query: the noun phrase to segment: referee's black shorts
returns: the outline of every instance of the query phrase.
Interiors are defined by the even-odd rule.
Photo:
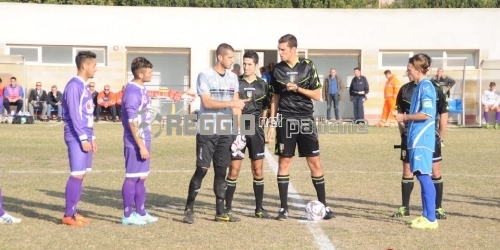
[[[248,147],[249,154],[249,158],[253,160],[263,159],[265,154],[264,152],[265,150],[265,144],[264,131],[262,127],[256,125],[255,130],[255,134],[253,135],[246,135],[246,146],[241,151],[244,155]],[[233,160],[241,160],[243,159],[239,156],[237,155],[232,157]],[[233,141],[235,140],[237,135],[233,135]]]
[[[209,167],[213,159],[213,167],[229,167],[231,163],[231,146],[233,142],[232,135],[204,135],[196,134],[196,166],[201,167]]]
[[[276,127],[276,137],[275,154],[280,156],[289,157],[293,157],[297,146],[298,148],[299,157],[310,157],[319,156],[319,144],[316,124],[313,117],[295,118],[288,117],[288,118],[283,117],[281,121],[281,126]]]
[[[407,135],[403,134],[401,137],[401,147],[400,160],[406,163],[409,163],[409,152],[407,148]],[[442,161],[441,144],[440,139],[436,134],[435,139],[435,150],[433,153],[433,163]]]

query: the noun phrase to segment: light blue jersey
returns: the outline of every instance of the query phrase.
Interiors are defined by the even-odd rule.
[[[410,109],[410,114],[422,113],[430,117],[431,119],[420,121],[408,121],[408,149],[420,148],[429,150],[434,152],[435,148],[435,119],[433,119],[436,114],[436,92],[432,83],[428,79],[424,79],[419,82],[413,94]]]
[[[432,155],[435,149],[435,121],[434,117],[436,114],[436,92],[432,83],[427,78],[419,82],[413,94],[410,109],[410,114],[422,113],[430,117],[430,119],[419,121],[408,121],[408,138],[407,145],[410,155],[410,168],[413,173],[418,171],[422,174],[428,175],[432,174]]]

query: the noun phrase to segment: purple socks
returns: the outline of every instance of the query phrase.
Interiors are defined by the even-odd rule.
[[[139,179],[135,184],[135,200],[136,210],[138,214],[142,216],[146,215],[145,205],[146,195],[145,179]]]
[[[133,207],[135,202],[136,212],[142,216],[146,215],[145,205],[146,195],[145,179],[140,179],[137,177],[133,178],[125,178],[122,188],[122,194],[124,211],[124,215],[127,219],[133,212]]]
[[[490,122],[489,121],[489,112],[484,112],[484,118],[486,123]],[[495,123],[499,123],[500,121],[500,112],[496,112],[495,121]]]
[[[124,217],[128,218],[133,213],[133,209],[135,193],[135,186],[138,179],[137,177],[133,178],[128,178],[127,176],[124,181],[122,188],[123,207],[124,209]]]
[[[83,180],[72,176],[71,175],[69,179],[67,182],[65,193],[66,204],[65,209],[65,217],[73,216],[76,212],[76,206],[80,199],[82,190],[82,186]]]
[[[5,214],[5,210],[4,212],[2,205],[3,203],[3,199],[1,189],[0,190],[0,217],[4,215]]]

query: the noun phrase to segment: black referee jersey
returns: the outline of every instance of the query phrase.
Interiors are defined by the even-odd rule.
[[[405,84],[401,87],[398,93],[396,101],[396,110],[401,113],[410,114],[410,108],[412,96],[418,84],[412,81]],[[438,136],[440,115],[448,112],[448,104],[446,96],[441,89],[438,83],[431,80],[436,91],[436,110],[437,112],[435,116],[436,128],[436,132]],[[407,129],[405,128],[405,134]]]
[[[242,114],[247,114],[254,115],[257,121],[259,121],[263,110],[268,109],[270,102],[269,84],[262,78],[258,77],[253,81],[249,83],[242,75],[239,79],[239,98],[242,100],[250,100],[244,104],[245,106],[242,111]]]
[[[314,110],[313,101],[309,98],[299,93],[292,91],[288,91],[285,85],[293,80],[299,87],[304,89],[315,90],[322,87],[315,66],[311,60],[302,58],[298,58],[298,62],[293,67],[282,61],[275,66],[271,75],[270,88],[271,93],[274,94],[280,95],[278,111],[283,117],[312,117]]]

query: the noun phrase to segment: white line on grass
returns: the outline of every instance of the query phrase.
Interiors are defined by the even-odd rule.
[[[314,223],[306,223],[307,226],[310,232],[313,236],[319,249],[326,250],[336,250],[332,243],[318,224]],[[289,191],[289,197],[295,199],[293,200],[297,201],[301,203],[292,202],[292,206],[294,206],[302,210],[306,202],[302,199],[298,193],[294,188],[290,181],[288,189]],[[267,148],[265,150],[265,158],[269,166],[277,176],[278,172],[278,163],[269,152]]]
[[[55,170],[51,169],[43,170],[31,170],[0,170],[0,173],[15,174],[69,174],[68,170]],[[401,172],[397,171],[376,172],[372,171],[356,171],[348,170],[350,171],[334,170],[324,170],[324,173],[334,173],[357,174],[380,175],[401,175]],[[500,175],[489,175],[485,174],[481,175],[465,174],[442,174],[442,176],[464,177],[471,178],[500,178]],[[192,174],[193,170],[151,170],[150,173],[187,173]],[[92,170],[90,174],[101,173],[105,174],[108,173],[120,173],[125,171],[123,170],[118,170]],[[251,170],[240,170],[244,173],[248,173],[252,171]],[[264,170],[264,172],[271,172],[276,173],[272,170]],[[304,209],[305,205],[301,204],[300,203],[299,207]],[[6,165],[0,164],[0,167],[6,167]],[[301,171],[309,173],[309,170]]]

